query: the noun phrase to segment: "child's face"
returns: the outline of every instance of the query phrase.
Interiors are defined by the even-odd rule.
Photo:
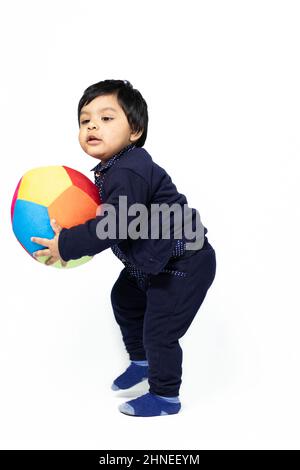
[[[87,105],[83,106],[81,110],[80,118],[79,141],[82,148],[87,154],[104,162],[120,151],[124,147],[136,141],[141,136],[143,131],[137,133],[133,133],[130,128],[126,115],[118,103],[116,96],[112,94],[110,95],[102,95],[95,98]],[[87,141],[90,135],[97,137],[100,141]],[[103,109],[107,107],[113,108],[113,110],[109,109]]]

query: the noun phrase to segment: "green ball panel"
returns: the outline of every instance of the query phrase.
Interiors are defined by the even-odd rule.
[[[62,266],[61,262],[58,260],[53,264],[49,266],[54,267],[61,269],[71,268],[79,266],[84,264],[91,260],[94,257],[92,256],[85,256],[81,258],[76,260],[70,260],[68,261],[66,266]],[[44,264],[49,257],[50,256],[40,256],[35,259],[43,264]]]

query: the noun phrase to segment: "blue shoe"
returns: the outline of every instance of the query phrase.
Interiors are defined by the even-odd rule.
[[[148,366],[138,365],[132,362],[125,371],[124,373],[123,373],[115,379],[111,387],[112,390],[124,390],[129,388],[139,383],[148,378]]]
[[[159,416],[166,415],[175,414],[179,412],[181,408],[181,402],[175,403],[169,402],[165,399],[161,397],[150,392],[148,393],[137,398],[124,403],[119,406],[119,411],[127,415],[134,416],[148,417],[153,416]]]

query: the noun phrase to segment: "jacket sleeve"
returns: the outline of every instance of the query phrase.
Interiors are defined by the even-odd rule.
[[[119,238],[119,196],[127,196],[127,206],[126,214],[129,207],[135,203],[141,203],[148,207],[149,187],[145,179],[132,170],[125,168],[119,168],[118,170],[106,175],[104,183],[107,197],[105,203],[111,205],[115,208],[116,232],[115,236],[107,238],[99,238],[97,235],[97,224],[105,218],[108,220],[108,213],[105,211],[82,224],[67,229],[63,228],[59,234],[58,247],[61,258],[65,261],[72,259],[78,259],[86,255],[92,256],[108,248],[124,239],[124,231],[126,234],[125,238],[128,238],[128,226],[133,216],[127,216],[125,220],[127,220],[126,230],[122,227],[122,233]]]

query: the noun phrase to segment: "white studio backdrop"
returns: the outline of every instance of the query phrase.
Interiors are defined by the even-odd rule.
[[[163,1],[57,1],[41,2],[29,0],[2,3],[0,10],[1,61],[1,239],[2,255],[0,335],[0,449],[228,449],[299,448],[299,254],[299,149],[300,100],[299,33],[300,6],[298,1]],[[145,392],[146,388],[114,394],[110,389],[111,382],[129,363],[110,304],[110,291],[123,265],[108,249],[81,267],[64,271],[44,266],[31,259],[18,243],[11,229],[10,206],[14,190],[21,176],[32,167],[66,164],[93,179],[90,170],[97,162],[82,151],[78,141],[77,106],[83,91],[91,84],[107,78],[127,79],[140,91],[148,103],[149,129],[145,147],[155,162],[166,169],[180,192],[186,195],[189,205],[198,209],[217,258],[216,278],[193,323],[181,342],[183,353],[182,411],[176,416],[134,419],[118,412],[118,404]]]

